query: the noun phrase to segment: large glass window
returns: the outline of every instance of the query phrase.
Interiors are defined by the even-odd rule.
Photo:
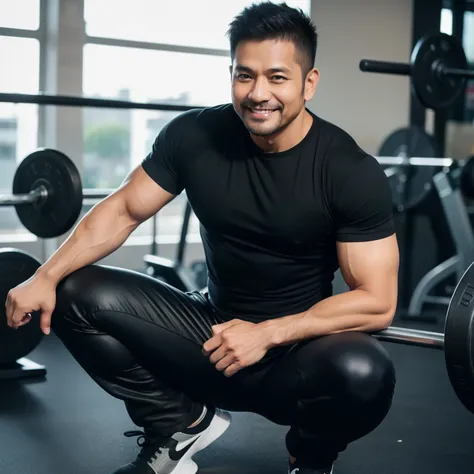
[[[86,33],[91,36],[104,37],[129,40],[220,49],[228,49],[228,41],[226,35],[229,23],[243,8],[253,3],[253,0],[210,0],[188,1],[144,0],[85,0],[85,11]],[[300,8],[308,14],[310,9],[310,0],[286,0],[288,5]]]
[[[213,105],[230,101],[230,80],[229,67],[230,61],[227,57],[198,55],[87,44],[84,50],[83,92],[85,96],[94,97],[116,98],[130,101],[153,102],[187,105]],[[154,139],[167,122],[178,113],[134,110],[84,109],[84,150],[85,154],[84,183],[86,187],[116,187],[130,170],[139,163],[150,150]]]
[[[440,32],[450,35],[452,35],[453,27],[453,17],[452,10],[450,9],[445,8],[441,10],[441,19]]]
[[[155,102],[185,105],[208,106],[231,102],[230,57],[96,44],[88,42],[84,47],[83,94],[89,97],[113,98],[130,101]],[[214,0],[165,2],[161,0],[84,0],[85,9],[86,35],[94,37],[163,44],[179,47],[186,46],[201,48],[229,50],[226,32],[231,21],[243,8],[255,2],[255,0]],[[149,152],[153,142],[163,126],[180,113],[131,110],[84,109],[84,156],[83,179],[85,187],[116,188],[133,167],[138,165]],[[160,236],[174,238],[179,234],[184,207],[184,199],[179,197],[160,212],[158,227]],[[311,0],[286,0],[288,5],[300,8],[306,13],[310,13]],[[189,229],[191,241],[197,237],[198,222],[193,214]],[[150,225],[143,225],[134,233],[142,237],[150,234]]]
[[[5,103],[0,103],[0,193],[11,192],[12,181],[16,168],[23,158],[37,147],[38,113],[38,107],[34,105],[22,104],[17,105]],[[0,36],[0,62],[2,69],[0,76],[0,91],[14,93],[38,93],[39,87],[39,44],[37,40],[31,39],[6,37]],[[17,218],[13,208],[0,208],[0,233],[27,232]]]
[[[40,0],[0,0],[0,27],[16,28],[20,29],[35,30],[39,28],[40,20]]]

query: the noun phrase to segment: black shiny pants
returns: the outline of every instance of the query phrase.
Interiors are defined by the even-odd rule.
[[[56,310],[53,315],[52,328],[83,369],[109,394],[123,401],[133,422],[156,436],[165,438],[189,425],[199,417],[205,404],[232,411],[255,412],[275,423],[290,427],[286,439],[287,449],[292,456],[302,458],[315,467],[328,466],[349,443],[364,436],[373,430],[383,421],[391,406],[395,382],[394,368],[388,354],[377,340],[367,334],[350,332],[327,336],[270,351],[263,360],[229,377],[218,371],[202,352],[202,346],[212,335],[211,326],[224,321],[211,306],[206,295],[199,293],[184,293],[145,275],[130,271],[96,265],[84,268],[70,275],[58,285]]]

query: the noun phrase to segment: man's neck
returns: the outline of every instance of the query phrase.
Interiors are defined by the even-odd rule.
[[[286,151],[292,148],[302,141],[308,133],[311,128],[313,121],[313,117],[305,109],[302,114],[298,117],[287,127],[274,135],[267,137],[252,136],[252,138],[258,147],[266,153],[277,153]]]

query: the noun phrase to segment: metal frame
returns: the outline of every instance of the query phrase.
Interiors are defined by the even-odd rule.
[[[41,28],[35,30],[31,30],[15,28],[0,27],[0,36],[12,37],[19,38],[27,38],[41,40]]]
[[[86,35],[85,44],[95,44],[99,45],[119,47],[139,49],[171,52],[204,55],[224,57],[228,57],[230,54],[230,50],[215,49],[181,45],[137,41],[131,40],[124,40],[111,38],[92,36]]]

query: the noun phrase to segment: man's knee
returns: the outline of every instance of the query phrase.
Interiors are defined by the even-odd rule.
[[[391,404],[395,386],[395,372],[393,363],[388,354],[379,341],[367,334],[355,332],[349,332],[327,336],[315,341],[308,355],[314,357],[314,366],[319,374],[314,377],[314,383],[317,385],[329,383],[326,389],[331,395],[345,400],[349,404],[360,405],[371,404],[381,404],[384,408]]]
[[[72,273],[63,279],[58,285],[56,291],[56,305],[52,320],[53,329],[56,330],[65,325],[78,325],[86,327],[90,324],[90,317],[93,311],[98,308],[102,308],[106,305],[110,305],[113,298],[113,284],[110,280],[110,275],[106,268],[98,266],[87,266]]]

